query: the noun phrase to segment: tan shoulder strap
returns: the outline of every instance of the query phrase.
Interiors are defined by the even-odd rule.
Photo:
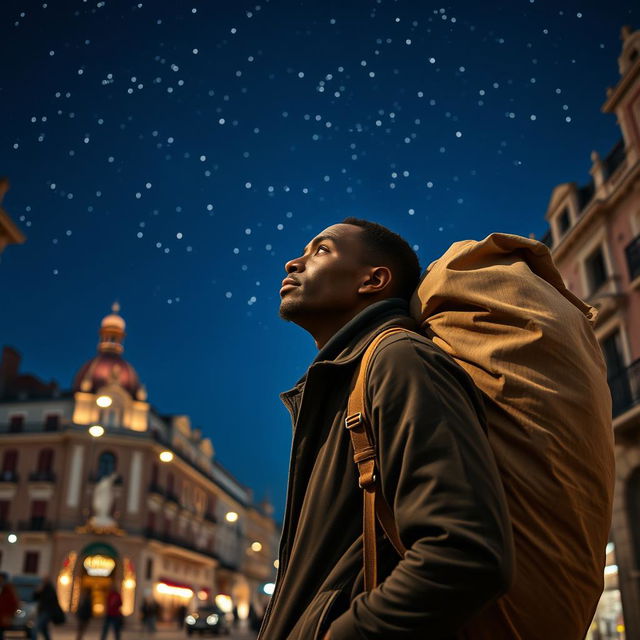
[[[378,487],[378,480],[376,476],[377,454],[365,412],[365,400],[368,370],[370,362],[379,344],[390,335],[408,331],[397,326],[381,332],[368,346],[355,373],[353,385],[348,401],[345,425],[349,432],[354,452],[354,461],[358,467],[359,477],[359,485],[363,490],[363,542],[365,591],[371,591],[377,584],[376,516],[385,534],[401,557],[405,554],[406,549],[400,539],[393,512]]]

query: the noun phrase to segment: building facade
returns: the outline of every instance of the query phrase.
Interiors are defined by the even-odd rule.
[[[188,608],[215,600],[226,611],[236,606],[241,617],[247,616],[250,606],[262,607],[265,583],[274,581],[277,528],[268,505],[253,505],[252,494],[215,460],[212,442],[191,426],[188,415],[160,415],[148,402],[147,393],[134,368],[123,358],[125,323],[116,304],[112,313],[102,320],[98,353],[79,369],[70,391],[61,391],[55,382],[46,383],[32,375],[20,373],[20,356],[15,350],[5,346],[0,363],[0,568],[13,574],[49,576],[55,581],[62,608],[74,612],[82,588],[90,588],[95,616],[103,615],[107,592],[113,584],[121,590],[124,615],[137,613],[144,597],[151,596],[159,603],[165,620]]]
[[[597,151],[592,152],[591,181],[581,186],[571,183],[561,184],[553,190],[546,215],[550,228],[545,239],[568,288],[599,310],[595,331],[606,359],[613,406],[613,424],[616,448],[616,486],[611,540],[607,548],[607,567],[605,573],[605,589],[590,633],[592,638],[600,640],[615,638],[640,639],[640,307],[640,33],[625,26],[622,30],[622,51],[618,59],[620,79],[615,87],[608,89],[603,111],[616,116],[623,138],[602,158]]]

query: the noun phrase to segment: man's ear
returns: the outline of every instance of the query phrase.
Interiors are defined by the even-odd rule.
[[[358,293],[369,295],[374,295],[389,291],[392,280],[392,274],[390,268],[383,266],[373,267],[367,272],[366,277],[358,289]]]

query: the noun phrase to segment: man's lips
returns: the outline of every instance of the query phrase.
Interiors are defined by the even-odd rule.
[[[284,291],[288,288],[291,287],[295,287],[300,285],[300,282],[293,278],[294,277],[289,276],[282,281],[282,283],[280,291],[280,295],[282,296]]]

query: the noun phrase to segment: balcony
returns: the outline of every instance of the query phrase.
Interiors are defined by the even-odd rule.
[[[47,520],[43,517],[33,517],[29,520],[25,521],[18,521],[18,531],[51,531],[53,527],[51,521]]]
[[[165,492],[165,496],[167,500],[167,501],[172,502],[176,504],[180,504],[179,497],[172,491],[168,490]]]
[[[148,489],[148,493],[150,494],[154,494],[159,496],[164,497],[165,493],[165,491],[159,484],[155,482],[151,482],[149,485]]]
[[[218,521],[217,517],[212,513],[204,513],[203,516],[204,520],[205,520],[211,523],[216,524]]]
[[[180,537],[154,530],[153,528],[149,527],[144,529],[144,536],[147,538],[159,541],[211,557],[217,557],[215,553],[210,549],[203,548]]]
[[[29,474],[29,482],[52,483],[56,481],[56,474],[51,471],[37,471]]]
[[[625,248],[625,252],[630,282],[640,276],[640,235],[637,235]]]
[[[627,411],[640,402],[640,359],[638,359],[622,371],[609,377],[608,381],[612,398],[612,409],[613,417],[615,418]]]
[[[0,483],[6,483],[8,482],[13,483],[17,483],[19,480],[19,475],[14,471],[10,471],[0,471]]]

